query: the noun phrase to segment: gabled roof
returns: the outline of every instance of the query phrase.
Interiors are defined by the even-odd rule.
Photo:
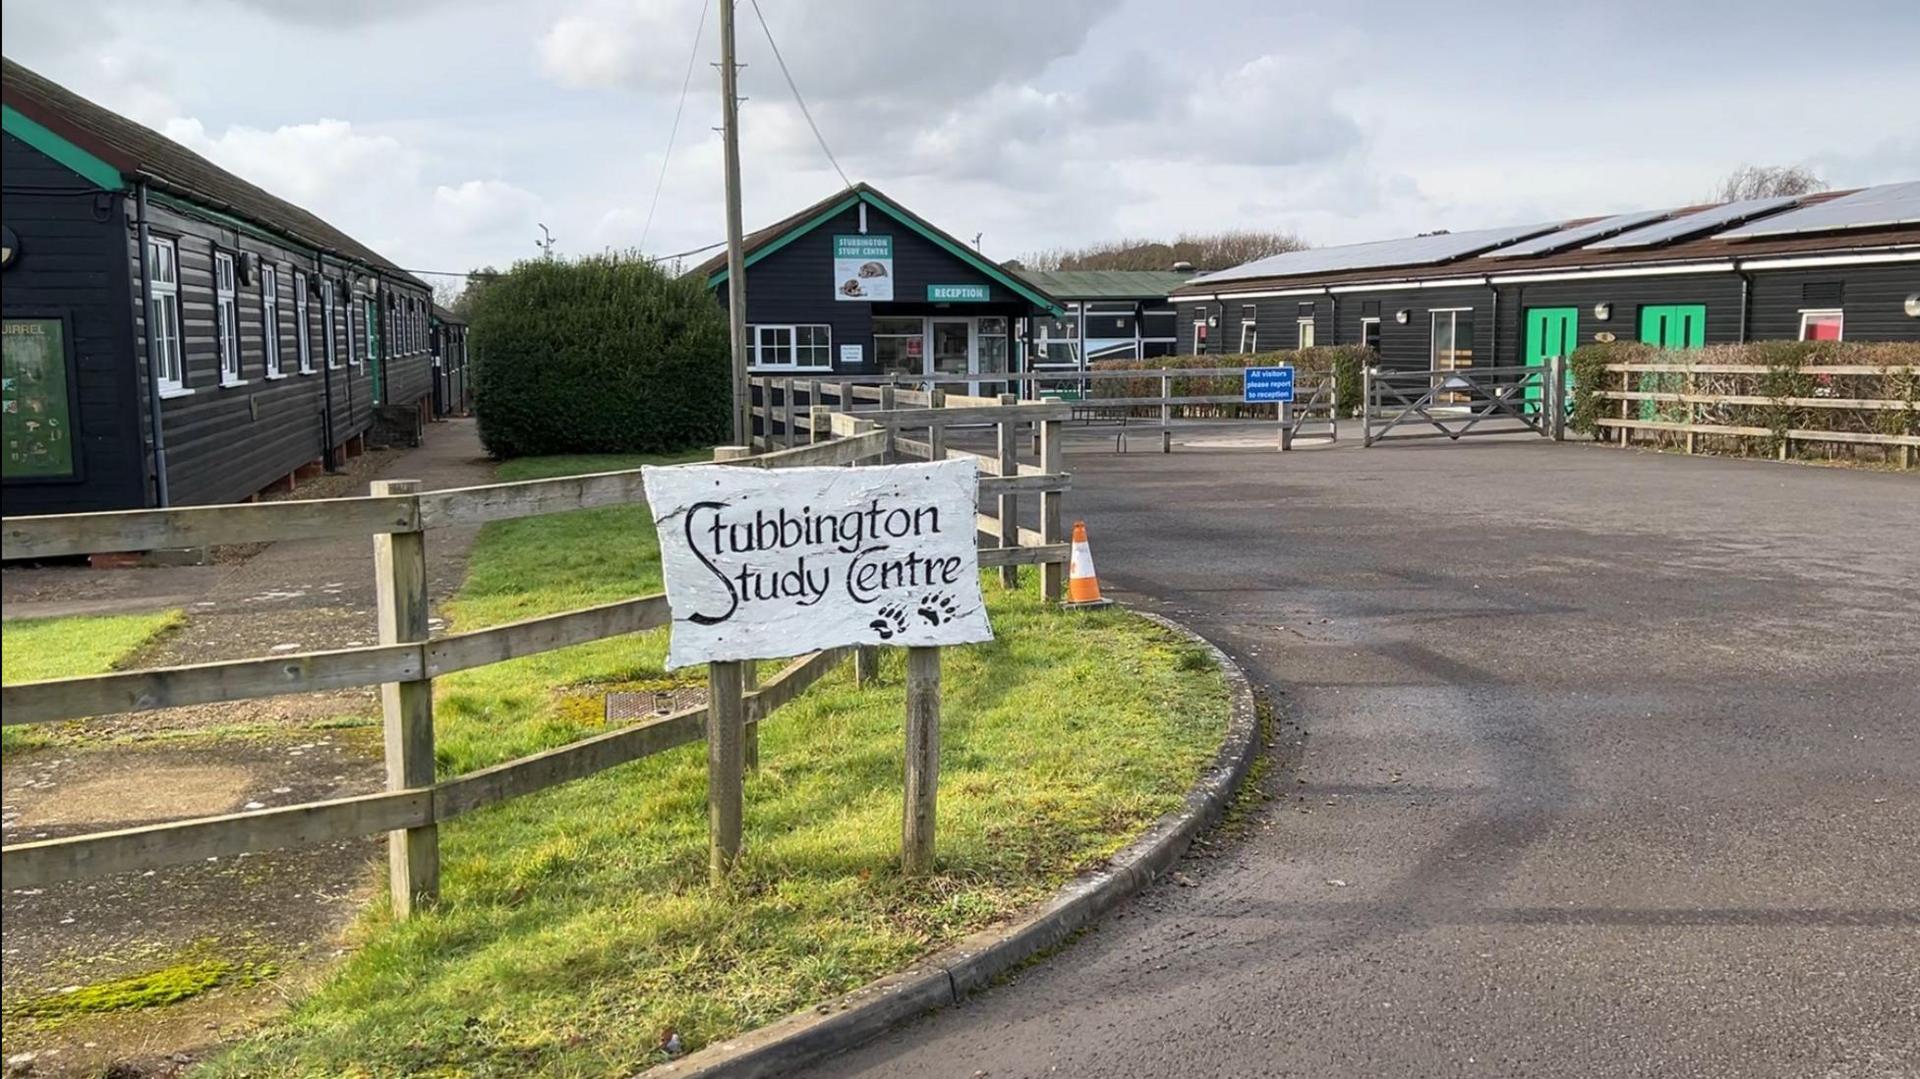
[[[301,245],[370,268],[425,289],[426,284],[323,219],[243,179],[155,131],[84,98],[7,58],[0,62],[0,99],[4,104],[5,129],[105,190],[126,190],[137,179],[145,179],[153,189],[282,236]]]
[[[465,325],[466,321],[449,309],[435,302],[431,307],[431,319],[446,324]]]
[[[962,242],[905,209],[868,184],[861,182],[819,201],[774,224],[751,233],[744,238],[745,265],[749,266],[815,229],[851,207],[863,202],[892,218],[1021,297],[1054,314],[1065,313],[1059,301],[1042,289],[997,265]],[[705,278],[709,289],[727,280],[727,254],[723,251],[688,271]]]
[[[1023,269],[1015,272],[1041,290],[1062,300],[1143,299],[1163,299],[1192,277],[1190,273],[1175,271],[1082,270],[1040,271]]]

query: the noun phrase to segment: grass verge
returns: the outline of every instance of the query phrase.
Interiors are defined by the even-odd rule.
[[[0,623],[0,682],[11,683],[99,674],[111,670],[144,645],[181,624],[184,618],[179,609],[140,614],[9,620]],[[22,726],[0,727],[0,750],[9,751],[32,747],[43,741],[35,729]]]
[[[1040,603],[1031,576],[1018,592],[986,585],[997,641],[946,652],[938,872],[913,880],[897,872],[902,761],[903,663],[889,653],[878,686],[858,689],[844,666],[762,725],[761,768],[747,780],[746,850],[734,882],[718,892],[707,886],[704,750],[694,745],[466,817],[442,827],[443,903],[405,925],[370,915],[352,956],[290,1015],[207,1066],[209,1075],[492,1074],[620,1075],[665,1059],[662,1042],[677,1033],[687,1050],[765,1023],[864,983],[1026,907],[1115,852],[1180,801],[1223,738],[1229,709],[1226,685],[1206,653],[1161,627],[1118,611],[1066,613]],[[489,525],[474,547],[469,580],[451,609],[460,629],[658,588],[657,553],[643,507],[591,511]],[[464,770],[602,729],[579,703],[607,685],[663,678],[664,632],[568,649],[446,679],[437,716],[443,770]],[[522,462],[503,470],[503,479],[632,465],[630,458]]]

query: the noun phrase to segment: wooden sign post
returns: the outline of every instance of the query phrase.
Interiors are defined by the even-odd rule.
[[[924,873],[933,867],[939,752],[941,646],[993,639],[981,593],[976,531],[978,473],[971,458],[851,468],[821,467],[769,470],[721,464],[645,468],[642,473],[658,536],[672,623],[668,666],[708,665],[710,701],[707,716],[711,878],[722,884],[741,852],[744,772],[757,753],[744,704],[748,665],[760,660],[847,646],[859,648],[858,675],[871,681],[879,645],[904,647],[908,659],[902,865],[908,873]],[[734,461],[737,448],[720,448],[715,458]]]

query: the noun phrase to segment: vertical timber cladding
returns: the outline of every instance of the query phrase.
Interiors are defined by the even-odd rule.
[[[5,196],[6,227],[17,243],[5,270],[3,296],[7,317],[64,318],[63,346],[72,356],[72,377],[68,387],[76,455],[74,476],[15,479],[9,469],[5,500],[9,515],[134,509],[147,505],[148,491],[136,370],[124,359],[134,351],[129,281],[122,272],[127,255],[118,230],[123,197],[99,191],[67,167],[8,132],[0,136],[0,170],[13,188]]]

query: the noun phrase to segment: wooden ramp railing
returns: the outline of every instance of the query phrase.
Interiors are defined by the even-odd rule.
[[[880,409],[990,409],[1024,401],[1066,406],[1061,419],[1111,423],[1116,427],[1115,450],[1125,452],[1127,435],[1160,433],[1163,453],[1171,450],[1171,432],[1191,425],[1194,410],[1232,411],[1240,418],[1275,417],[1279,448],[1288,450],[1299,434],[1318,433],[1337,440],[1337,388],[1333,374],[1301,376],[1296,401],[1286,404],[1246,403],[1243,393],[1176,393],[1180,380],[1243,380],[1245,367],[1045,371],[928,377],[858,376],[848,377],[756,376],[749,381],[757,448],[803,445],[813,433],[812,411],[823,406],[830,412],[867,414]],[[996,422],[1007,414],[954,414],[948,426]],[[1009,392],[984,397],[949,391],[944,386],[1009,387]],[[1159,392],[1134,392],[1142,386]]]
[[[668,625],[671,613],[661,593],[431,639],[426,632],[425,534],[427,530],[645,501],[639,469],[435,491],[418,491],[407,481],[385,481],[368,497],[0,519],[0,553],[8,560],[115,551],[342,536],[372,536],[379,596],[379,644],[0,686],[0,720],[9,725],[117,715],[174,707],[366,686],[382,687],[388,789],[373,794],[8,845],[0,853],[8,887],[37,887],[59,880],[96,877],[253,851],[326,843],[387,831],[395,915],[403,917],[438,895],[438,823],[713,735],[717,704],[683,710],[463,775],[436,780],[433,769],[432,682],[441,675]],[[994,413],[1006,429],[1037,422],[1045,445],[1042,466],[1020,464],[1010,452],[982,461],[981,495],[998,510],[982,517],[982,565],[998,566],[1010,580],[1021,564],[1041,564],[1045,595],[1059,597],[1068,549],[1060,539],[1059,498],[1069,483],[1059,464],[1056,405],[992,403],[947,411],[893,407],[861,417],[856,429],[838,430],[822,422],[810,444],[758,455],[724,448],[715,455],[743,467],[855,466],[927,455],[899,432],[924,427],[936,445],[948,422]],[[756,726],[857,650],[833,649],[796,659],[762,685],[746,685],[727,703],[726,736],[748,738],[751,761]],[[1016,497],[1029,491],[1042,498],[1039,534],[1017,535]],[[863,677],[872,674],[871,655],[860,657]]]

